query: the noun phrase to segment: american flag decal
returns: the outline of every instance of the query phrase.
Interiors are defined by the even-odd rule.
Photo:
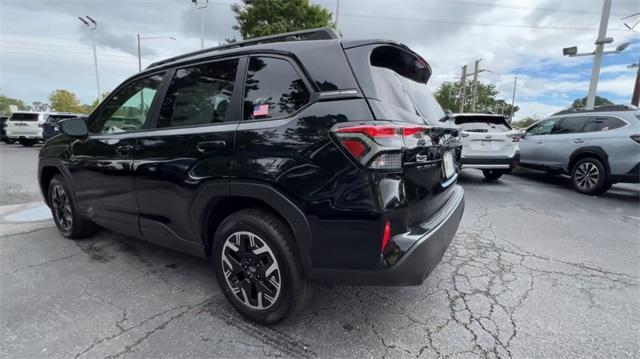
[[[269,105],[267,104],[256,104],[258,105],[254,105],[253,112],[253,117],[264,116],[268,116],[269,112]]]

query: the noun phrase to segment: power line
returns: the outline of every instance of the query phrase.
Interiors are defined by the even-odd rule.
[[[496,27],[513,28],[544,29],[567,31],[592,31],[597,30],[597,28],[585,27],[575,27],[553,26],[544,25],[538,26],[534,25],[514,24],[498,24],[475,22],[468,22],[448,20],[423,19],[394,17],[386,16],[366,15],[348,14],[340,14],[344,17],[352,17],[365,18],[380,19],[404,21],[419,22],[441,24],[457,25],[476,26]],[[608,31],[621,32],[626,32],[626,29],[613,29]]]

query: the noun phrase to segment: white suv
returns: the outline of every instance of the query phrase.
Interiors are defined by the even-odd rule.
[[[36,143],[43,140],[43,125],[51,113],[49,112],[39,112],[19,111],[11,114],[6,123],[6,135],[10,141],[19,141],[24,146],[31,146]]]
[[[481,169],[488,180],[497,180],[504,173],[509,173],[519,162],[519,150],[518,143],[521,133],[511,128],[503,115],[489,114],[465,113],[462,114],[453,114],[449,116],[455,124],[460,127],[463,145],[461,158],[462,168],[472,168]]]

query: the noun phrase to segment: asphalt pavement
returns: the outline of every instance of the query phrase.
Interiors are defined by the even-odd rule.
[[[521,171],[493,183],[484,181],[480,171],[464,170],[459,181],[466,191],[466,209],[459,231],[440,264],[422,286],[394,288],[370,287],[316,287],[313,298],[299,316],[267,328],[243,320],[231,308],[220,291],[208,262],[106,231],[90,239],[75,241],[63,239],[42,210],[36,178],[38,148],[1,144],[0,149],[0,357],[13,358],[184,358],[266,357],[325,358],[431,358],[442,357],[465,358],[487,357],[514,358],[640,358],[640,185],[615,185],[612,190],[599,197],[576,194],[566,177]],[[16,219],[16,213],[30,209],[29,215]]]

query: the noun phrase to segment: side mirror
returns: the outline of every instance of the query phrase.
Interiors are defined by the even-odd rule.
[[[85,138],[88,134],[88,129],[84,118],[71,118],[59,122],[59,127],[61,132],[66,135],[71,137],[78,138]]]

